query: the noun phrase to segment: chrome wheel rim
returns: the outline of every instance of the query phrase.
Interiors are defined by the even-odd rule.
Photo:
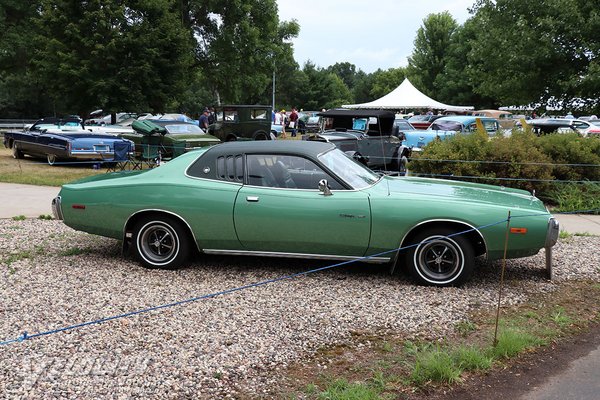
[[[414,261],[419,274],[427,281],[433,283],[448,283],[455,279],[459,275],[464,266],[464,256],[461,248],[453,239],[440,236],[433,236],[425,239],[420,243],[415,252],[415,257]]]
[[[56,161],[56,156],[52,154],[48,154],[47,157],[47,161],[49,165],[54,165],[54,164]]]
[[[157,265],[164,265],[176,257],[179,251],[179,239],[174,229],[170,226],[164,223],[158,222],[151,222],[143,227],[138,238],[138,244],[141,255],[147,262]]]

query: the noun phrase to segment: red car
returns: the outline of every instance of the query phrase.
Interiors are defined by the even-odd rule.
[[[441,117],[443,116],[441,115],[414,115],[407,120],[412,124],[415,129],[424,130],[428,129],[432,122]]]

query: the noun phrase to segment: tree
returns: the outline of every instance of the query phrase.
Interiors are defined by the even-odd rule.
[[[3,0],[0,4],[0,29],[2,33],[0,37],[0,114],[5,118],[9,117],[17,118],[22,117],[29,118],[41,116],[52,110],[51,104],[40,92],[35,78],[31,73],[31,59],[34,48],[30,45],[36,29],[30,22],[37,12],[39,1]]]
[[[408,67],[407,72],[411,82],[423,92],[431,97],[436,98],[438,93],[434,83],[439,74],[443,72],[448,50],[452,36],[458,26],[456,22],[446,10],[445,12],[437,14],[429,14],[423,21],[423,26],[418,29],[414,44],[413,54],[408,59]]]
[[[185,85],[191,59],[192,42],[190,32],[183,26],[180,16],[174,7],[174,0],[133,0],[129,1],[111,0],[92,0],[84,2],[72,0],[43,0],[36,23],[39,34],[35,41],[38,51],[34,61],[35,71],[48,96],[55,102],[57,109],[64,113],[76,112],[83,116],[98,107],[111,111],[134,110],[145,110],[153,112],[164,112],[168,106],[172,106]]]
[[[293,61],[293,52],[289,40],[299,32],[299,26],[295,21],[279,23],[276,0],[182,0],[180,7],[185,16],[184,20],[192,29],[197,42],[195,52],[197,65],[202,69],[205,81],[216,103],[225,102],[253,102],[264,100],[264,94],[272,79],[273,68],[279,69]]]
[[[475,90],[480,94],[493,97],[505,104],[527,104],[533,102],[553,100],[568,107],[576,98],[591,99],[586,101],[589,106],[597,107],[600,96],[599,59],[600,44],[597,39],[600,29],[599,0],[540,0],[523,2],[518,0],[481,0],[474,6],[474,11],[482,23],[468,61],[474,65],[473,73],[479,76]]]
[[[370,91],[371,99],[372,100],[382,97],[398,87],[402,83],[406,76],[406,69],[401,67],[397,68],[391,68],[384,71],[380,69],[373,73],[373,77],[371,81],[372,86]]]
[[[472,50],[474,41],[477,40],[477,35],[481,28],[478,16],[473,16],[462,25],[455,30],[451,37],[451,41],[446,54],[443,72],[437,75],[434,85],[438,94],[437,100],[447,104],[458,105],[473,105],[476,109],[489,108],[497,108],[499,105],[496,100],[489,96],[483,96],[477,93],[475,88],[480,78],[473,63],[469,62],[469,55]]]
[[[350,91],[339,76],[325,69],[316,67],[312,62],[309,61],[304,65],[303,72],[306,78],[306,88],[300,95],[300,106],[305,109],[310,110],[319,110],[323,108],[329,108],[338,107],[344,104],[351,103],[353,99]]]

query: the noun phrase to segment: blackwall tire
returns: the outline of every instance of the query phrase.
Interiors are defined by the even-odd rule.
[[[470,278],[474,270],[475,258],[472,244],[465,235],[452,235],[458,232],[444,228],[434,228],[425,230],[416,235],[411,242],[414,246],[408,249],[405,260],[407,266],[413,279],[419,284],[439,287],[460,285]]]
[[[133,245],[137,257],[144,267],[154,269],[174,269],[180,267],[188,259],[191,247],[189,234],[179,221],[171,217],[162,215],[143,218],[134,226]]]

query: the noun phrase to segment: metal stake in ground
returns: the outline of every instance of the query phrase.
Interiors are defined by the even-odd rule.
[[[493,346],[496,347],[498,343],[497,337],[499,321],[500,307],[502,295],[504,278],[506,263],[506,258],[508,245],[508,241],[510,228],[510,224],[511,214],[509,209],[508,213],[506,229],[505,238],[504,253],[502,263],[501,275],[499,287],[499,291],[496,316],[494,337]]]

